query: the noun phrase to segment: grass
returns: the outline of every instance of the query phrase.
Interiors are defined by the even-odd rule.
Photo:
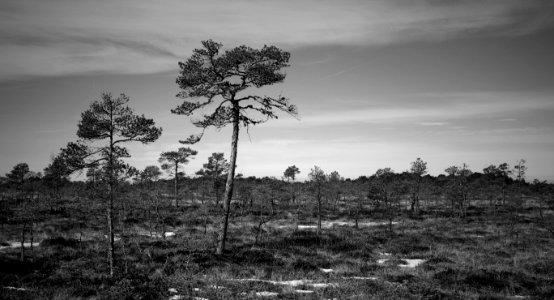
[[[347,226],[337,226],[323,230],[319,237],[314,230],[294,231],[294,227],[276,229],[266,225],[257,243],[252,228],[256,227],[258,215],[235,216],[230,227],[228,249],[222,257],[214,255],[215,240],[213,231],[217,222],[212,213],[206,223],[199,204],[184,205],[181,211],[164,211],[167,229],[177,233],[174,238],[162,239],[140,235],[129,235],[117,244],[117,275],[113,278],[106,277],[105,248],[99,223],[85,228],[93,238],[80,241],[75,236],[70,213],[53,216],[36,225],[37,236],[42,238],[41,244],[25,262],[19,261],[19,248],[2,250],[0,258],[0,299],[170,299],[172,287],[185,299],[200,297],[208,299],[260,299],[258,292],[275,292],[278,299],[505,299],[516,296],[540,299],[554,298],[554,239],[532,220],[530,211],[516,227],[517,235],[510,230],[506,216],[499,213],[494,217],[474,206],[466,219],[426,216],[414,219],[406,218],[394,226],[395,232],[391,234],[386,225],[366,226],[357,229]],[[17,241],[17,226],[7,226],[0,241]],[[136,215],[128,228],[147,230],[147,221]],[[424,263],[415,268],[400,267],[408,259],[425,259]],[[295,224],[288,214],[282,213],[273,218],[280,224]],[[347,219],[345,214],[326,211],[328,219]],[[296,286],[286,285],[283,281],[305,280]],[[309,214],[302,219],[303,223],[315,223]],[[365,220],[384,221],[365,215]],[[376,262],[386,257],[386,263]],[[126,253],[121,250],[124,242]],[[324,273],[323,268],[333,270]]]

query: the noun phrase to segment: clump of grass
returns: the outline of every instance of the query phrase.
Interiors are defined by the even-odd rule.
[[[397,238],[389,240],[386,244],[385,247],[386,252],[389,252],[395,254],[409,255],[413,255],[416,253],[426,252],[430,250],[431,241],[427,240],[427,238],[423,236],[414,234],[406,235],[398,236]]]
[[[269,265],[273,266],[283,264],[280,260],[276,259],[273,254],[265,250],[261,249],[256,249],[244,248],[241,249],[232,256],[233,262],[243,265],[250,265],[265,266]]]
[[[40,246],[43,247],[55,247],[66,248],[64,247],[71,248],[76,248],[79,246],[79,242],[77,239],[60,237],[54,237],[56,238],[44,239],[44,240],[40,242]]]
[[[448,265],[454,264],[454,261],[444,255],[437,255],[439,256],[434,256],[430,258],[425,262],[422,265],[423,269],[427,271],[433,271],[438,269],[443,268]]]
[[[315,264],[311,261],[306,259],[300,258],[296,258],[287,266],[297,271],[308,272],[318,271],[319,269],[318,265]]]

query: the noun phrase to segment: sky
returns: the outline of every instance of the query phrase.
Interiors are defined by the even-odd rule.
[[[170,114],[170,110],[180,104],[176,80],[179,61],[185,61],[203,40],[212,39],[221,42],[226,50],[243,44],[257,48],[272,44],[292,54],[285,82],[261,90],[251,89],[252,94],[288,97],[299,109],[298,120],[287,115],[242,131],[239,141],[237,171],[247,176],[281,176],[288,166],[298,165],[302,181],[316,164],[326,172],[336,171],[348,178],[374,174],[377,169],[389,167],[398,172],[406,171],[419,156],[426,162],[431,175],[438,175],[450,166],[465,163],[476,173],[491,164],[508,163],[513,166],[519,159],[526,159],[528,169],[526,179],[554,180],[554,2],[547,0],[412,0],[293,0],[273,1],[237,0],[181,1],[118,0],[79,1],[71,0],[0,0],[0,175],[8,173],[16,163],[27,162],[33,171],[41,171],[68,141],[75,141],[80,114],[104,92],[129,95],[134,111],[154,119],[164,132],[159,140],[151,144],[127,144],[131,156],[127,162],[141,169],[148,165],[158,165],[159,153],[183,147],[178,141],[198,132],[188,117]],[[230,153],[231,129],[207,130],[202,141],[192,147],[200,152],[185,168],[186,174],[193,175],[213,152]]]

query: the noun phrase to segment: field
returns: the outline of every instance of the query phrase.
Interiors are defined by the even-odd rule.
[[[129,205],[124,218],[117,218],[116,245],[116,276],[107,277],[106,250],[103,224],[105,218],[101,207],[87,206],[86,199],[61,201],[54,205],[57,209],[44,205],[33,227],[33,249],[27,243],[23,261],[20,246],[21,224],[8,223],[2,225],[0,260],[0,298],[5,299],[375,299],[548,299],[554,297],[554,238],[540,220],[553,217],[550,210],[542,211],[542,219],[535,204],[524,205],[515,214],[503,206],[495,207],[494,212],[481,201],[470,202],[465,218],[453,216],[439,205],[426,207],[419,216],[413,216],[405,209],[398,210],[391,224],[382,207],[365,205],[359,213],[357,225],[345,199],[338,203],[324,202],[322,230],[318,236],[315,226],[317,217],[312,203],[306,199],[298,210],[294,203],[276,201],[270,210],[266,202],[243,209],[237,202],[230,223],[228,243],[224,255],[215,255],[218,207],[196,199],[182,200],[178,209],[169,199],[157,207],[159,223],[140,208],[140,201]],[[25,242],[31,242],[28,232]]]

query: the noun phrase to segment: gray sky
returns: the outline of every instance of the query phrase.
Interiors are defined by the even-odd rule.
[[[426,161],[432,175],[442,173],[447,166],[468,163],[475,172],[491,164],[514,163],[522,157],[528,161],[528,178],[554,180],[554,41],[554,4],[550,1],[517,0],[480,1],[460,0],[452,1],[422,0],[340,1],[318,0],[290,1],[147,1],[1,0],[0,5],[0,117],[0,174],[8,173],[17,162],[28,162],[32,170],[41,171],[66,142],[74,140],[80,114],[105,91],[127,94],[135,111],[153,118],[164,130],[162,137],[153,145],[129,145],[132,157],[128,162],[140,168],[156,163],[161,152],[179,148],[178,141],[197,131],[186,117],[171,114],[170,109],[178,105],[176,78],[178,71],[177,62],[185,60],[202,40],[213,39],[229,47],[245,44],[254,47],[272,44],[291,52],[292,58],[285,82],[260,92],[273,95],[282,94],[299,106],[301,121],[285,116],[243,132],[239,146],[238,171],[248,176],[281,176],[288,165],[297,164],[304,179],[312,166],[319,165],[326,173],[336,170],[344,177],[371,175],[379,168],[390,167],[399,172],[409,169],[409,163],[419,157]],[[193,146],[200,154],[185,170],[190,174],[198,170],[212,152],[230,152],[230,129],[208,131],[203,142]]]

